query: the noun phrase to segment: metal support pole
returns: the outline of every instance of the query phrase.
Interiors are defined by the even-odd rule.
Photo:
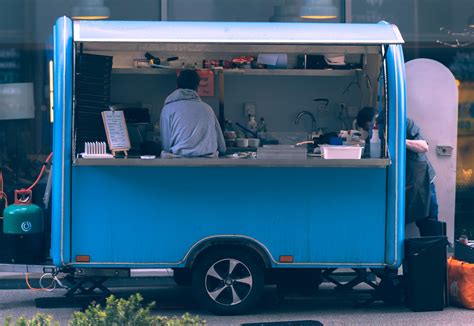
[[[343,23],[352,23],[352,0],[342,0],[342,4],[341,4],[343,16]]]
[[[168,19],[168,0],[162,0],[160,1],[161,7],[161,21],[167,21]]]
[[[224,128],[225,124],[225,120],[224,101],[224,75],[223,71],[218,71],[219,97],[219,115],[218,119],[222,129]]]

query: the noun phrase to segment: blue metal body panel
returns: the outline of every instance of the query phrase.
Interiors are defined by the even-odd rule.
[[[72,22],[69,18],[63,17],[58,19],[54,28],[54,114],[53,135],[53,149],[52,202],[51,255],[56,266],[60,266],[66,263],[70,262],[70,236],[69,232],[70,228],[70,209],[71,205],[70,200],[71,187],[70,180],[71,176],[72,112],[73,78],[73,26]]]
[[[72,255],[90,255],[92,264],[102,266],[114,263],[123,266],[134,266],[142,264],[150,266],[182,266],[186,254],[194,244],[205,238],[222,235],[242,236],[254,239],[268,250],[275,266],[280,255],[293,255],[295,263],[290,266],[309,264],[334,267],[346,266],[384,266],[385,259],[386,168],[322,168],[316,169],[294,168],[237,168],[137,167],[74,167],[72,179]]]
[[[386,262],[389,266],[396,267],[401,265],[403,257],[403,248],[405,220],[404,218],[405,202],[405,160],[406,146],[405,142],[406,136],[406,96],[405,73],[405,67],[402,48],[398,45],[389,45],[387,55],[388,93],[389,104],[388,125],[388,141],[389,155],[394,161],[388,170],[388,179],[387,196],[388,200],[387,221],[387,253]]]
[[[392,25],[282,24],[283,34],[273,25],[203,23],[113,22],[75,22],[61,17],[55,26],[54,41],[55,120],[54,125],[52,252],[54,264],[93,267],[183,267],[193,248],[204,241],[221,237],[252,240],[269,256],[272,267],[372,267],[399,266],[403,257],[405,136],[405,87],[403,57],[400,45],[389,45],[387,57],[389,112],[388,142],[391,161],[390,167],[338,168],[205,167],[81,166],[72,164],[73,41],[114,42],[184,42],[162,32],[162,28],[173,26],[187,31],[190,42],[222,43],[226,31],[233,30],[240,36],[233,35],[226,43],[259,43],[267,35],[266,43],[309,44],[398,44],[403,42]],[[206,40],[194,38],[193,23],[198,31],[209,27]],[[294,255],[294,263],[282,264],[278,262],[281,255]],[[76,255],[90,255],[90,263],[75,263]],[[149,25],[162,34],[136,32]],[[244,32],[253,26],[258,33]],[[290,31],[301,33],[299,37],[291,35]],[[304,29],[317,33],[311,37]]]

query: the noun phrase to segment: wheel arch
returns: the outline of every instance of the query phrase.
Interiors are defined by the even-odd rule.
[[[192,269],[195,263],[203,253],[225,247],[230,247],[242,249],[260,259],[266,269],[272,267],[272,256],[265,246],[255,239],[244,236],[213,236],[201,240],[194,245],[189,251],[185,260],[185,268]]]

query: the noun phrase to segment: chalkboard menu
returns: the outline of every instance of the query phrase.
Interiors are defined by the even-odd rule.
[[[131,146],[126,123],[123,111],[113,111],[111,110],[102,112],[102,116],[107,137],[108,144],[113,153],[117,151],[125,151],[129,150]]]

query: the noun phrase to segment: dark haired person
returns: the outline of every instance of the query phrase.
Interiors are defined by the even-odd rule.
[[[369,141],[372,136],[373,128],[374,128],[376,112],[375,108],[371,107],[363,107],[358,113],[356,118],[353,123],[353,129],[359,131],[361,135],[361,139],[365,141],[366,143],[364,150],[363,156],[366,157],[370,156],[370,145]]]
[[[434,183],[436,173],[427,156],[429,145],[422,134],[420,128],[412,119],[407,117],[406,120],[406,185],[405,214],[406,232],[409,237],[417,236],[418,230],[421,236],[439,235],[438,215],[439,211],[435,184]],[[372,120],[372,110],[367,109],[368,115],[362,114],[357,116],[357,124],[359,125]],[[380,125],[385,124],[384,112],[382,112],[377,119]],[[359,124],[359,116],[361,119]]]
[[[356,123],[356,127],[360,128],[367,132],[369,134],[374,126],[376,112],[375,108],[371,107],[363,107],[358,113],[355,121]]]
[[[177,79],[177,89],[166,98],[165,103],[160,116],[160,130],[163,149],[162,158],[185,157],[217,157],[219,152],[224,154],[226,149],[223,135],[218,121],[212,109],[209,105],[202,101],[197,92],[200,80],[198,73],[194,70],[182,70]]]

